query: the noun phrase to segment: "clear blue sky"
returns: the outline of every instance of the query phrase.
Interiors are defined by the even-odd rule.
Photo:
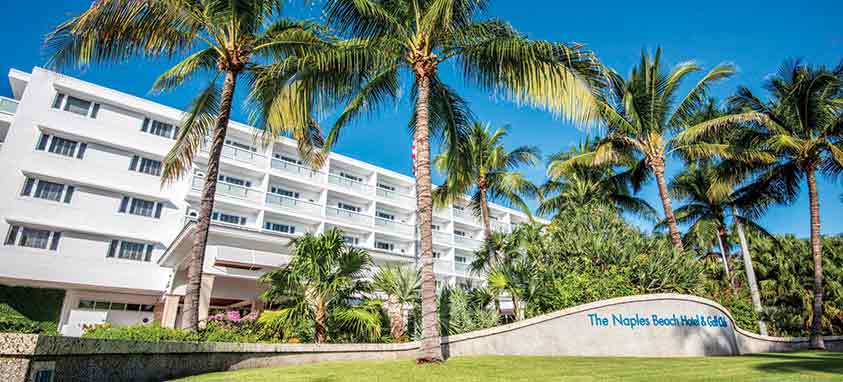
[[[800,3],[789,1],[731,1],[715,0],[699,3],[668,1],[631,2],[627,1],[565,2],[554,0],[497,0],[489,11],[490,16],[504,18],[532,38],[584,43],[598,54],[602,61],[624,74],[628,73],[642,50],[662,46],[668,65],[692,59],[708,68],[724,60],[738,65],[739,74],[714,88],[714,95],[721,99],[743,84],[759,92],[764,77],[775,71],[785,58],[802,58],[813,64],[833,65],[843,60],[843,25],[840,18],[843,7],[834,0],[813,0]],[[511,124],[508,146],[535,145],[547,154],[566,148],[587,134],[541,111],[518,107],[466,86],[453,73],[448,65],[440,69],[445,79],[460,90],[480,119],[496,125]],[[78,13],[91,4],[90,0],[66,1],[31,0],[23,2],[11,2],[4,7],[4,19],[0,31],[8,44],[0,68],[4,74],[11,68],[27,70],[46,62],[41,46],[42,36],[70,15]],[[405,102],[371,120],[360,123],[343,135],[337,151],[344,154],[404,173],[410,174],[410,137],[405,128],[410,109]],[[195,84],[179,91],[160,95],[149,94],[150,85],[167,62],[137,62],[66,72],[71,75],[183,109],[199,86]],[[792,206],[772,208],[761,221],[770,231],[807,236],[809,228],[807,197],[804,192]],[[842,182],[824,179],[819,183],[823,234],[843,233]],[[305,2],[289,2],[290,14],[319,18],[319,7],[299,5]],[[651,184],[641,194],[655,206],[659,205],[655,186]],[[544,180],[543,168],[526,170],[532,180]],[[8,81],[1,81],[0,95],[10,95]],[[246,121],[242,113],[236,113],[236,119]]]

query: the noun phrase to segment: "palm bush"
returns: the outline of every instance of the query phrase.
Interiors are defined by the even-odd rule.
[[[394,341],[402,342],[406,337],[409,314],[415,304],[419,302],[420,286],[421,282],[418,270],[411,266],[399,266],[388,264],[379,269],[372,282],[372,287],[388,296],[385,302],[390,324],[390,333]]]

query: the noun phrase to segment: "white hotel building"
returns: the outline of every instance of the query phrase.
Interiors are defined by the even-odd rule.
[[[0,231],[4,234],[0,254],[0,284],[66,289],[59,330],[66,335],[79,335],[83,324],[108,322],[116,325],[158,321],[167,326],[178,326],[180,304],[186,289],[186,261],[192,242],[192,219],[198,206],[207,155],[200,156],[190,176],[162,189],[160,179],[161,162],[170,147],[183,111],[35,67],[31,74],[13,69],[8,74],[14,99],[0,98]],[[284,140],[265,149],[253,143],[253,128],[232,121],[223,153],[215,209],[205,258],[200,317],[207,317],[209,310],[235,307],[260,309],[258,277],[269,270],[283,266],[289,259],[291,237],[338,227],[347,233],[346,241],[369,251],[377,263],[416,263],[417,255],[414,178],[344,156],[332,153],[323,169],[315,170],[300,164],[294,140]],[[482,227],[462,203],[434,213],[435,272],[441,283],[471,282],[468,266],[483,237]],[[493,228],[506,231],[527,219],[525,214],[493,204]]]

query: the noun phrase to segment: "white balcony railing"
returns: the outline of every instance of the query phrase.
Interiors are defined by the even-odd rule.
[[[325,213],[327,218],[332,218],[364,226],[372,226],[373,216],[363,214],[352,211],[347,210],[334,207],[326,207]]]
[[[466,209],[453,209],[454,219],[469,223],[475,225],[479,225],[478,219],[474,216],[472,212]]]
[[[18,101],[16,100],[5,97],[0,97],[0,113],[14,115],[18,106]]]
[[[413,234],[415,230],[415,226],[398,222],[392,220],[376,217],[374,221],[376,227],[382,228],[383,230],[401,234],[409,236]]]
[[[451,215],[450,208],[445,207],[447,208],[438,209],[434,209],[433,215],[441,218],[450,220],[451,219]]]
[[[433,230],[433,241],[439,243],[445,243],[449,244],[453,242],[453,235],[449,233],[445,232],[437,231]]]
[[[456,273],[462,275],[467,275],[471,272],[470,264],[466,263],[459,262],[455,262],[454,265],[454,273]]]
[[[376,191],[376,195],[382,198],[398,202],[403,204],[407,204],[411,205],[415,203],[415,199],[412,194],[413,193],[408,192],[394,191],[381,188],[377,186]]]
[[[260,153],[230,145],[224,145],[221,153],[221,157],[234,160],[259,167],[264,164],[266,160],[266,156]],[[209,154],[212,143],[212,139],[206,139],[206,143],[202,150],[204,154]]]
[[[263,192],[259,190],[238,185],[217,181],[216,192],[219,195],[250,201],[259,204],[263,203]],[[192,188],[200,193],[204,186],[205,178],[203,177],[194,176],[192,183]]]
[[[466,237],[457,235],[454,236],[454,241],[457,246],[470,250],[475,250],[479,249],[482,245],[482,241],[471,238]]]
[[[454,263],[450,261],[442,260],[434,260],[434,273],[441,274],[445,273],[446,274],[450,274],[454,273]]]
[[[313,216],[321,216],[321,205],[298,199],[271,193],[266,193],[266,204],[270,207],[278,207],[294,211],[300,213]]]
[[[347,189],[355,191],[360,193],[367,194],[371,191],[371,186],[364,183],[349,179],[338,175],[332,174],[328,174],[328,183]]]
[[[490,225],[491,225],[492,230],[495,231],[503,233],[507,233],[511,232],[510,225],[505,223],[498,222],[492,221]]]
[[[282,172],[294,175],[301,178],[321,183],[324,179],[324,174],[311,168],[284,160],[272,159],[271,164],[271,168]]]

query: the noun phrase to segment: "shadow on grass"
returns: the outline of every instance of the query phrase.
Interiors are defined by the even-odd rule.
[[[843,375],[843,353],[823,352],[803,353],[797,354],[759,354],[751,356],[754,358],[775,360],[775,362],[766,362],[753,366],[755,369],[766,372],[781,373],[822,372]]]

